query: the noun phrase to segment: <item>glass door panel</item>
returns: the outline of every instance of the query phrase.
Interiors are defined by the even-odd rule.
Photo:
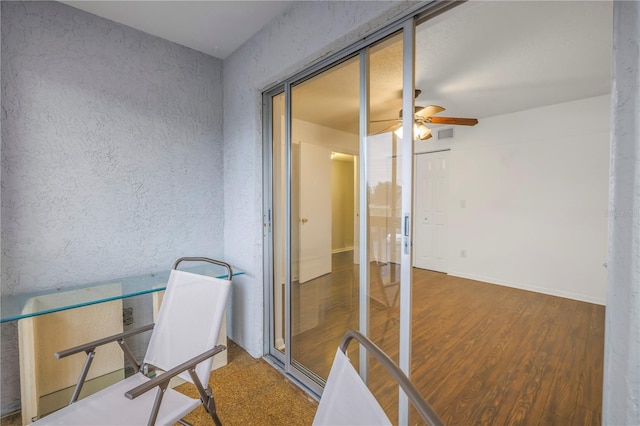
[[[326,68],[311,71],[307,76],[283,83],[280,89],[266,95],[267,121],[270,126],[265,147],[271,151],[266,163],[267,179],[265,234],[271,258],[266,261],[270,310],[269,352],[284,365],[285,371],[319,394],[329,373],[335,352],[344,334],[350,329],[362,331],[407,371],[408,345],[400,346],[410,332],[405,307],[411,287],[409,226],[411,221],[412,149],[411,135],[403,141],[401,133],[411,134],[413,118],[413,91],[412,56],[413,21],[406,21],[388,36],[356,51],[349,57]],[[381,365],[362,350],[357,358],[358,345],[354,343],[349,346],[352,361],[392,421],[406,422],[407,414],[397,384]]]
[[[286,256],[285,252],[286,196],[286,181],[287,175],[285,141],[285,94],[281,93],[271,97],[271,113],[272,185],[271,191],[272,197],[272,207],[270,211],[273,261],[271,266],[273,273],[272,279],[271,300],[272,307],[271,312],[270,345],[276,351],[275,355],[283,362],[283,357],[277,354],[284,354],[286,345],[285,318]]]
[[[359,58],[355,57],[344,61],[296,85],[291,88],[291,241],[291,275],[290,300],[291,364],[321,384],[327,378],[336,348],[345,332],[350,329],[358,329],[358,292],[359,284],[358,265],[354,258],[354,250],[357,196],[356,178],[359,150]]]
[[[369,308],[368,322],[370,339],[398,363],[399,359],[400,305],[401,278],[400,273],[402,238],[401,226],[402,218],[401,199],[402,181],[400,156],[401,141],[399,134],[402,129],[403,35],[398,33],[372,46],[367,49],[369,87],[368,105],[369,117],[367,143],[367,196],[369,268],[368,280]],[[391,419],[397,419],[398,407],[398,387],[378,362],[369,358],[367,375],[370,387]]]

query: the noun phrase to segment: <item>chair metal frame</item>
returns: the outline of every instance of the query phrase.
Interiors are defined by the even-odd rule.
[[[346,356],[348,344],[354,339],[361,345],[379,361],[398,383],[412,403],[425,422],[433,426],[442,426],[443,422],[425,400],[417,389],[402,370],[395,364],[393,360],[368,338],[358,331],[350,330],[343,337],[339,347]]]
[[[223,426],[216,412],[215,400],[210,385],[204,387],[195,371],[196,366],[203,361],[210,358],[226,349],[225,345],[218,345],[213,348],[180,364],[173,368],[126,392],[125,397],[132,400],[158,386],[154,404],[149,417],[148,425],[151,426],[155,424],[163,397],[171,379],[186,371],[188,372],[199,393],[200,399],[205,409],[217,426]],[[73,392],[69,405],[76,403],[90,368],[97,347],[116,341],[124,353],[126,359],[136,371],[141,373],[147,369],[146,364],[138,362],[124,339],[153,329],[155,324],[149,324],[138,328],[108,337],[100,339],[54,353],[55,359],[61,359],[82,352],[86,353],[85,363]],[[206,262],[225,267],[227,271],[227,280],[231,280],[233,272],[231,266],[224,262],[203,257],[182,257],[175,261],[172,269],[176,270],[181,262]],[[191,425],[185,421],[180,419],[179,424]]]

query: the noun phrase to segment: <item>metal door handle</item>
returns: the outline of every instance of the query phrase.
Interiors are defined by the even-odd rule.
[[[303,224],[308,222],[308,218],[302,218],[301,217],[300,222],[304,223]]]

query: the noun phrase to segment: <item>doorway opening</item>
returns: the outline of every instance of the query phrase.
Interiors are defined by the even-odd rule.
[[[281,87],[265,96],[269,136],[268,187],[267,232],[269,251],[265,265],[270,283],[268,292],[270,306],[269,351],[286,371],[314,392],[320,393],[328,375],[334,352],[344,334],[351,329],[362,331],[370,326],[369,338],[387,346],[388,354],[398,359],[400,272],[400,246],[405,236],[401,233],[402,161],[412,161],[411,154],[400,157],[402,140],[391,132],[384,131],[388,124],[380,121],[390,108],[403,109],[403,67],[405,53],[402,48],[405,36],[401,29],[390,33],[346,58]],[[355,365],[368,375],[366,360],[356,359]],[[397,388],[389,392],[393,404],[398,405]]]

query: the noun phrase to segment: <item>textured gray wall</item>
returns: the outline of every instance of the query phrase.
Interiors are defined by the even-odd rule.
[[[2,2],[2,163],[1,269],[3,295],[169,269],[176,258],[185,255],[222,256],[223,218],[222,62],[215,58],[55,2]],[[2,413],[18,407],[19,399],[15,325],[2,327]]]
[[[640,425],[640,2],[614,1],[614,47],[612,105],[613,110],[610,194],[609,249],[605,335],[604,381],[602,423],[606,425]]]

